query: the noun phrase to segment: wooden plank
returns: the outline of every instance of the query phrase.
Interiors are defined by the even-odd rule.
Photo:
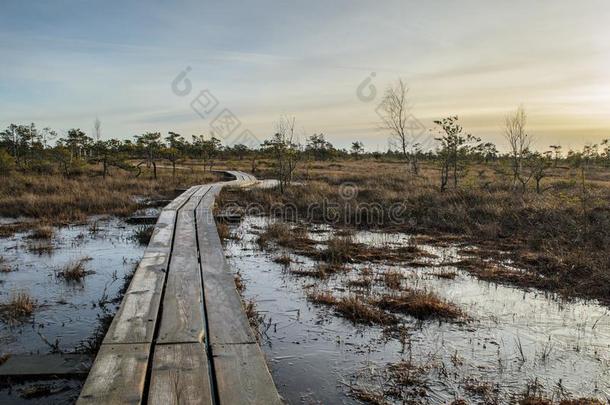
[[[176,211],[170,210],[163,210],[159,217],[148,246],[140,262],[119,309],[105,337],[104,342],[109,344],[114,343],[147,343],[151,342],[157,319],[162,291],[165,280],[174,233],[174,227],[176,215]]]
[[[208,339],[210,343],[219,344],[228,344],[251,343],[256,342],[243,308],[242,302],[235,288],[233,276],[227,272],[223,274],[208,274],[204,273],[205,278],[204,283],[204,289],[206,308],[206,315],[208,323]]]
[[[255,404],[278,405],[283,403],[279,395],[269,372],[262,353],[257,343],[249,344],[225,345],[212,345],[212,353],[218,394],[220,405]]]
[[[203,342],[206,316],[210,333],[208,341],[215,347],[213,360],[221,394],[220,404],[265,403],[281,403],[261,352],[250,329],[218,236],[212,210],[215,197],[227,182],[192,187],[169,204],[161,213],[151,240],[132,282],[94,363],[78,403],[141,403],[156,322],[160,322],[152,363],[149,401],[157,403],[212,403],[209,362]],[[232,183],[242,184],[250,177],[240,172],[232,174],[236,179]],[[165,298],[162,307],[160,301],[162,293]],[[158,321],[160,306],[163,313]],[[162,286],[166,278],[165,293]]]
[[[142,395],[145,382],[150,344],[120,344],[118,345],[102,345],[88,378],[81,392],[77,404],[142,404]]]
[[[228,267],[214,220],[209,208],[212,203],[206,196],[202,201],[196,213],[200,253],[201,268],[204,291],[206,314],[208,324],[209,342],[213,344],[220,343],[250,343],[255,341],[246,316],[244,312],[241,300],[236,290],[233,276]]]
[[[203,344],[195,343],[184,344],[157,345],[155,349],[148,403],[154,405],[165,405],[174,404],[178,405],[189,404],[212,404],[212,394],[208,357]]]
[[[177,197],[170,203],[163,209],[165,210],[178,210],[192,195],[198,188],[200,186],[194,186],[189,188]]]
[[[194,210],[205,193],[209,191],[209,187],[200,187],[178,212],[173,249],[170,261],[162,308],[161,321],[157,342],[161,344],[187,342],[203,342],[205,327],[205,314],[203,306],[203,290],[199,265]]]
[[[160,299],[164,282],[169,254],[152,252],[147,251],[140,262],[119,309],[104,339],[104,344],[121,343],[148,343],[152,342],[159,309]]]
[[[151,345],[159,311],[160,300],[167,271],[173,238],[176,213],[175,209],[164,209],[160,214],[149,244],[131,282],[127,292],[99,351],[77,403],[141,403]],[[192,188],[171,203],[170,207],[179,208],[197,188]]]
[[[172,210],[162,210],[157,221],[156,225],[148,245],[147,247],[147,251],[165,252],[169,254],[171,247],[173,238],[176,215],[176,211]]]

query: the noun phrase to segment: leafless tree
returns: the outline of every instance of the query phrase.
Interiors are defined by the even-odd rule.
[[[528,157],[530,148],[533,138],[526,130],[527,116],[524,109],[521,105],[515,112],[506,116],[505,121],[505,126],[504,135],[509,144],[513,176],[513,188],[519,181],[521,184],[524,191],[530,178],[523,175],[523,170],[524,160]]]
[[[276,168],[276,173],[279,182],[280,192],[283,193],[292,180],[293,173],[301,156],[299,144],[295,134],[295,118],[281,117],[275,126],[275,133],[271,140],[267,140],[262,144],[263,149],[268,151],[274,157]]]
[[[419,169],[417,159],[417,151],[410,150],[417,146],[411,138],[407,97],[408,88],[405,82],[400,78],[395,85],[392,85],[387,88],[383,99],[380,106],[383,128],[389,130],[392,136],[398,143],[401,152],[405,160],[409,162],[413,173],[417,174]]]

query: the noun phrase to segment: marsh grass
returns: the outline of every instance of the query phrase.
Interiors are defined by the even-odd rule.
[[[2,315],[10,321],[19,321],[32,315],[36,306],[36,302],[30,295],[25,292],[19,292],[12,295],[8,302],[1,305],[0,308]]]
[[[278,245],[278,246],[290,248],[297,250],[309,249],[313,243],[308,237],[306,229],[300,226],[292,226],[285,222],[275,222],[269,224],[261,234],[257,237],[257,244],[263,249],[269,249],[272,242]]]
[[[291,269],[290,273],[296,276],[302,276],[311,277],[324,280],[330,277],[330,276],[339,272],[345,272],[349,270],[342,265],[322,263],[318,263],[312,268],[301,268]]]
[[[216,224],[217,230],[221,241],[224,241],[230,238],[231,234],[230,228],[227,224],[223,222],[217,221]]]
[[[6,259],[2,256],[0,256],[0,273],[8,273],[14,271],[14,268],[9,265],[6,261]]]
[[[47,240],[52,239],[54,235],[54,228],[51,226],[38,224],[32,231],[28,237],[32,239],[36,239],[41,240],[39,239]]]
[[[496,272],[480,275],[500,278],[503,282],[523,285],[530,283],[539,288],[556,291],[566,295],[592,297],[608,302],[610,295],[610,228],[610,183],[607,169],[599,167],[589,172],[585,200],[575,170],[560,168],[550,170],[544,193],[514,191],[510,178],[502,175],[497,164],[473,165],[458,188],[440,192],[438,186],[438,172],[433,165],[423,165],[419,176],[410,175],[403,164],[370,160],[317,163],[296,175],[305,181],[304,185],[288,187],[283,194],[276,190],[236,190],[232,195],[233,200],[243,205],[254,203],[263,208],[263,212],[292,220],[307,220],[313,223],[328,223],[329,213],[322,209],[312,210],[312,206],[320,207],[320,201],[327,201],[335,225],[366,229],[373,228],[432,237],[440,243],[448,240],[506,252],[503,256],[532,274],[544,276],[545,284],[536,279]],[[344,247],[335,251],[331,249],[326,254],[330,260],[360,260]],[[340,184],[350,182],[357,186],[357,193],[351,201],[341,198]],[[361,210],[362,206],[390,207],[393,203],[400,203],[402,208],[392,219],[385,210]],[[404,251],[402,257],[408,256],[410,252]],[[375,257],[370,250],[367,255]]]
[[[242,295],[245,290],[246,287],[241,274],[242,273],[238,272],[234,275],[234,281],[237,292],[241,295]]]
[[[432,366],[418,364],[408,358],[400,361],[388,364],[380,369],[372,370],[366,369],[360,373],[359,379],[365,381],[357,385],[353,384],[349,385],[351,396],[367,404],[382,405],[398,403],[409,404],[430,403],[427,399],[428,391],[428,376]]]
[[[376,324],[379,325],[394,325],[397,321],[395,317],[370,305],[361,297],[355,295],[351,295],[337,298],[327,291],[310,291],[307,296],[309,300],[314,303],[330,306],[341,316],[355,323],[370,325]]]
[[[65,280],[69,282],[78,282],[82,281],[84,277],[92,273],[85,268],[85,262],[89,258],[83,258],[76,261],[67,264],[60,269],[56,271],[56,276]]]
[[[440,270],[442,271],[437,271],[430,274],[433,276],[442,279],[452,280],[456,278],[457,276],[457,272],[449,270]]]
[[[260,335],[260,331],[259,327],[264,321],[264,319],[258,311],[256,306],[256,302],[253,300],[247,300],[243,302],[243,307],[250,326],[259,340]]]
[[[286,266],[290,265],[292,261],[291,257],[287,254],[283,254],[279,256],[278,256],[273,259],[274,262],[280,264],[284,266]]]
[[[355,248],[352,238],[349,234],[344,236],[334,236],[327,241],[327,248],[321,253],[321,258],[329,263],[338,264],[346,263],[352,261],[352,253]]]
[[[402,273],[398,270],[389,270],[384,273],[383,278],[384,283],[387,288],[394,290],[400,290],[403,277]]]
[[[327,240],[320,242],[310,238],[308,230],[302,226],[293,226],[285,222],[275,222],[268,225],[258,236],[257,243],[261,249],[272,249],[272,243],[278,246],[291,249],[297,254],[307,256],[314,259],[323,261],[332,266],[338,266],[348,263],[377,262],[391,261],[396,262],[414,262],[417,258],[434,256],[411,244],[404,246],[369,246],[363,243],[356,243],[353,239],[353,230],[338,230]],[[321,250],[318,245],[325,245]]]
[[[26,242],[26,247],[28,251],[40,255],[50,255],[54,252],[55,247],[51,240],[39,240],[31,239]]]
[[[348,281],[347,285],[351,287],[354,287],[366,289],[370,289],[373,285],[373,281],[372,277],[363,275],[362,275],[357,279]]]
[[[453,320],[462,319],[466,317],[461,309],[454,304],[446,301],[429,291],[425,291],[406,289],[399,293],[387,294],[377,297],[371,298],[370,302],[379,308],[393,312],[409,315],[420,320],[436,319]]]
[[[136,241],[143,246],[147,246],[151,239],[154,232],[155,226],[153,225],[139,225],[134,231],[132,235],[132,239]]]

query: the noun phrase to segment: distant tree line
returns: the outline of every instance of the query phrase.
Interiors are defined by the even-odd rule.
[[[610,166],[610,142],[607,138],[599,144],[585,146],[582,150],[563,151],[560,145],[550,145],[547,151],[542,152],[531,150],[532,138],[526,129],[526,114],[522,107],[506,117],[504,136],[510,146],[509,152],[500,154],[493,143],[485,142],[464,130],[456,115],[435,121],[435,149],[423,150],[419,144],[411,141],[406,131],[405,110],[404,84],[388,89],[384,125],[398,141],[398,147],[382,152],[366,151],[362,142],[353,141],[349,150],[337,148],[320,132],[304,138],[304,144],[299,143],[295,131],[295,118],[282,117],[276,124],[274,134],[255,149],[242,144],[224,145],[215,136],[193,135],[189,138],[177,133],[147,132],[125,140],[113,139],[101,140],[101,122],[96,118],[92,137],[80,129],[70,129],[62,138],[49,128],[38,129],[35,124],[21,125],[12,124],[0,133],[0,175],[6,175],[12,171],[31,172],[41,174],[60,173],[67,177],[82,175],[87,165],[94,164],[99,166],[97,173],[103,177],[109,176],[111,167],[140,176],[144,166],[156,180],[158,164],[170,165],[174,178],[179,163],[192,159],[200,161],[205,171],[210,170],[221,160],[250,160],[253,173],[257,171],[257,161],[264,159],[271,160],[282,191],[291,180],[298,163],[304,161],[324,161],[342,159],[373,159],[405,162],[407,170],[415,176],[420,175],[420,167],[423,162],[436,168],[439,174],[439,190],[444,191],[451,187],[456,188],[467,171],[475,165],[487,165],[510,178],[515,189],[526,191],[530,185],[539,193],[545,191],[541,184],[551,168],[566,167],[581,167],[584,176],[586,168],[596,166]]]

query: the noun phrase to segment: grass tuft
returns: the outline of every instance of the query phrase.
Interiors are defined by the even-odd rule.
[[[132,239],[136,241],[141,245],[144,246],[148,245],[152,237],[155,227],[154,225],[141,225],[133,232]]]
[[[308,294],[308,298],[311,302],[328,306],[332,306],[338,314],[345,318],[350,320],[355,323],[370,325],[376,324],[383,325],[391,325],[397,322],[395,317],[366,303],[361,297],[354,295],[338,298],[334,297],[330,292],[324,291],[313,291]]]
[[[50,226],[46,225],[37,225],[32,231],[29,236],[30,239],[45,240],[49,240],[50,238],[51,240],[54,235],[54,228]]]
[[[230,238],[231,235],[229,226],[226,223],[222,222],[218,222],[216,223],[217,229],[217,231],[221,241],[225,241],[225,240]]]
[[[292,262],[292,260],[290,256],[286,254],[281,254],[283,255],[274,258],[273,260],[274,262],[282,265],[287,266]]]
[[[57,276],[66,280],[70,282],[80,282],[86,276],[91,273],[85,269],[84,262],[88,259],[84,258],[77,261],[66,264],[63,268],[59,269],[56,273]]]
[[[35,308],[36,304],[35,300],[29,295],[25,292],[20,292],[13,295],[9,301],[1,306],[2,312],[8,320],[14,321],[29,317],[33,312]]]
[[[397,270],[390,270],[384,273],[384,275],[383,280],[385,285],[389,288],[395,290],[400,290],[401,288],[401,282],[403,278],[403,276],[401,272]]]
[[[409,289],[396,294],[392,294],[384,295],[378,298],[371,299],[371,303],[379,308],[394,312],[406,314],[420,320],[435,319],[442,319],[453,320],[462,318],[466,315],[457,306],[442,299],[432,292],[413,290]]]

